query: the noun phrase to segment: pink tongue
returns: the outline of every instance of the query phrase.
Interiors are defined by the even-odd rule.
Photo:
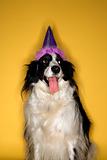
[[[50,77],[49,80],[49,85],[50,93],[52,94],[58,91],[59,89],[58,85],[58,81],[56,77]]]

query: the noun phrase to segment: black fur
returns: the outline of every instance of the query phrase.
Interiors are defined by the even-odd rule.
[[[37,83],[39,79],[38,76],[38,62],[37,61],[33,61],[28,65],[27,66],[28,68],[27,73],[25,78],[25,82],[23,88],[22,89],[22,93],[24,91],[28,91],[30,88],[32,83],[35,83],[33,82]]]
[[[31,89],[32,85],[32,83],[37,83],[39,79],[42,80],[44,79],[46,82],[47,84],[48,82],[45,76],[44,75],[44,71],[49,64],[49,63],[52,59],[52,57],[48,54],[47,54],[41,58],[40,59],[39,61],[33,60],[35,61],[33,61],[28,65],[26,66],[28,67],[27,72],[25,79],[25,81],[24,85],[22,89],[22,93],[24,91],[29,91],[27,90]]]
[[[88,149],[91,144],[89,138],[89,134],[91,123],[83,107],[80,99],[78,93],[78,87],[74,79],[73,80],[74,70],[75,72],[74,66],[73,64],[67,61],[62,61],[61,65],[64,75],[63,79],[66,81],[69,80],[69,82],[72,88],[74,85],[76,88],[76,89],[73,95],[76,103],[76,107],[79,108],[80,113],[82,117],[82,121],[83,127],[84,137],[86,138],[87,146]],[[76,152],[75,154],[76,157]],[[74,150],[76,151],[76,149]]]
[[[79,110],[81,114],[83,119],[82,120],[83,124],[83,128],[84,134],[85,136],[89,137],[89,131],[91,123],[88,117],[87,116],[87,115],[84,109],[83,108],[82,104],[79,97],[77,92],[75,90],[73,97],[74,95],[74,98],[77,104],[77,107],[79,107]]]
[[[63,61],[62,64],[62,68],[64,75],[64,77],[63,77],[65,81],[68,80],[69,80],[71,87],[74,86],[76,87],[76,89],[73,95],[76,102],[76,105],[79,109],[80,113],[82,116],[82,122],[83,126],[84,136],[87,137],[89,143],[86,145],[89,145],[90,144],[89,139],[89,132],[91,124],[91,123],[84,109],[83,108],[83,107],[78,94],[78,88],[76,83],[74,79],[73,80],[73,75],[75,70],[74,69],[74,65],[71,63],[67,61]]]

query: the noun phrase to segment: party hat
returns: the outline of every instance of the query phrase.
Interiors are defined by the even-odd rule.
[[[61,51],[58,47],[57,49],[57,44],[53,35],[53,33],[51,27],[49,26],[46,33],[43,44],[42,48],[38,53],[37,51],[36,58],[38,60],[43,56],[46,54],[51,54],[49,55],[56,54],[57,54],[61,56],[61,58],[64,58],[64,54],[63,51]]]

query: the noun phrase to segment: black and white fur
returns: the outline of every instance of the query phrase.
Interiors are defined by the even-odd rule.
[[[41,58],[37,61],[35,60],[31,62],[28,66],[27,75],[26,73],[25,81],[22,91],[29,91],[29,95],[25,107],[25,137],[27,144],[27,155],[26,159],[29,160],[88,160],[90,156],[89,155],[89,151],[91,147],[90,138],[89,140],[90,121],[87,116],[84,110],[78,95],[77,86],[73,78],[74,69],[72,64],[67,61],[62,59],[59,55],[55,54],[51,55],[47,54]],[[57,76],[59,87],[59,91],[53,94],[50,94],[49,87],[48,78],[53,76]],[[57,66],[58,70],[56,73],[52,69],[53,66]]]

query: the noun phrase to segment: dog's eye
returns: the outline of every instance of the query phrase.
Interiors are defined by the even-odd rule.
[[[47,59],[43,59],[42,63],[43,61],[43,64],[48,64],[49,63]]]
[[[59,65],[61,62],[60,60],[57,61]]]

